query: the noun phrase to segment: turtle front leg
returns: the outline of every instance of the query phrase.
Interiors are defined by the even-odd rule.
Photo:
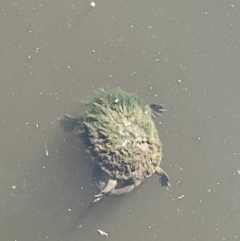
[[[59,118],[59,121],[62,128],[66,131],[72,131],[74,129],[77,124],[77,118],[69,116],[70,115],[64,115],[63,117]]]
[[[159,116],[160,115],[165,111],[166,111],[161,104],[152,103],[150,104],[149,104],[145,106],[146,112],[150,113],[153,117]]]
[[[159,182],[160,182],[162,186],[171,186],[169,182],[169,178],[167,174],[166,173],[162,168],[158,167],[155,172],[157,174],[160,176]]]

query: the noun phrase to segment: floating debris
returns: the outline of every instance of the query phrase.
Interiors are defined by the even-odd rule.
[[[101,235],[106,237],[107,239],[108,237],[108,233],[105,232],[99,229],[96,231]]]
[[[184,171],[185,170],[181,167],[177,165],[177,167],[178,167],[180,171]]]
[[[178,199],[181,199],[185,197],[185,195],[181,195],[183,196],[179,196]]]
[[[176,185],[179,185],[181,182],[179,179],[176,183]]]
[[[240,170],[238,170],[238,174],[240,175]]]
[[[49,153],[47,148],[46,141],[44,144],[45,148],[45,152],[46,156],[49,156]]]
[[[90,4],[90,6],[94,8],[96,5],[96,3],[92,1]]]

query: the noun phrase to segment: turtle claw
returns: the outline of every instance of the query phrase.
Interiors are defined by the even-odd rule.
[[[96,198],[101,197],[105,194],[102,193],[100,193],[93,196]]]
[[[97,202],[101,200],[104,195],[108,195],[109,194],[114,190],[117,185],[117,181],[116,179],[112,179],[110,178],[107,183],[106,182],[104,187],[99,194],[94,195],[95,200],[94,198],[93,202]]]
[[[94,194],[94,198],[93,202],[97,202],[101,200],[102,199],[105,194],[106,196],[106,193],[102,191],[101,192],[95,195]]]
[[[164,112],[168,110],[164,109],[162,105],[160,104],[152,103],[150,104],[149,105],[149,106],[152,111],[155,115],[160,115]]]
[[[93,200],[93,202],[97,202],[101,200],[103,196],[99,197],[98,197]]]

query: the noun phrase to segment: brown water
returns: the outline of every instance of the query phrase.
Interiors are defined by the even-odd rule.
[[[126,0],[96,1],[96,7],[92,8],[89,1],[50,1],[44,0],[7,1],[2,0],[0,4],[0,112],[1,116],[0,141],[0,226],[1,240],[8,241],[106,240],[95,231],[101,229],[109,234],[108,240],[150,241],[154,240],[195,241],[240,240],[240,162],[239,158],[240,132],[240,114],[239,110],[240,94],[239,68],[240,64],[240,2],[227,0],[179,1],[152,1]],[[117,198],[107,198],[93,206],[89,206],[96,189],[92,184],[91,175],[92,164],[81,143],[72,135],[62,131],[57,121],[58,117],[66,113],[74,113],[81,99],[90,94],[94,88],[118,86],[127,91],[134,92],[146,102],[160,102],[168,111],[156,122],[164,147],[164,159],[162,165],[171,178],[171,188],[167,190],[159,186],[157,175],[151,178],[129,195]]]

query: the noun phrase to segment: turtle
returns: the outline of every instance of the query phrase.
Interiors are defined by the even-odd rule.
[[[87,98],[83,102],[84,110],[79,109],[76,116],[65,115],[59,119],[61,127],[66,131],[72,131],[75,129],[78,135],[85,145],[92,158],[96,163],[94,167],[98,174],[95,178],[96,184],[100,192],[94,196],[94,202],[101,200],[103,196],[117,196],[129,193],[138,186],[143,181],[155,173],[159,175],[162,186],[170,186],[168,176],[160,166],[162,155],[162,145],[153,118],[162,114],[165,110],[162,105],[154,103],[146,105],[133,93],[126,92],[119,88],[114,89],[99,89],[94,95]]]

